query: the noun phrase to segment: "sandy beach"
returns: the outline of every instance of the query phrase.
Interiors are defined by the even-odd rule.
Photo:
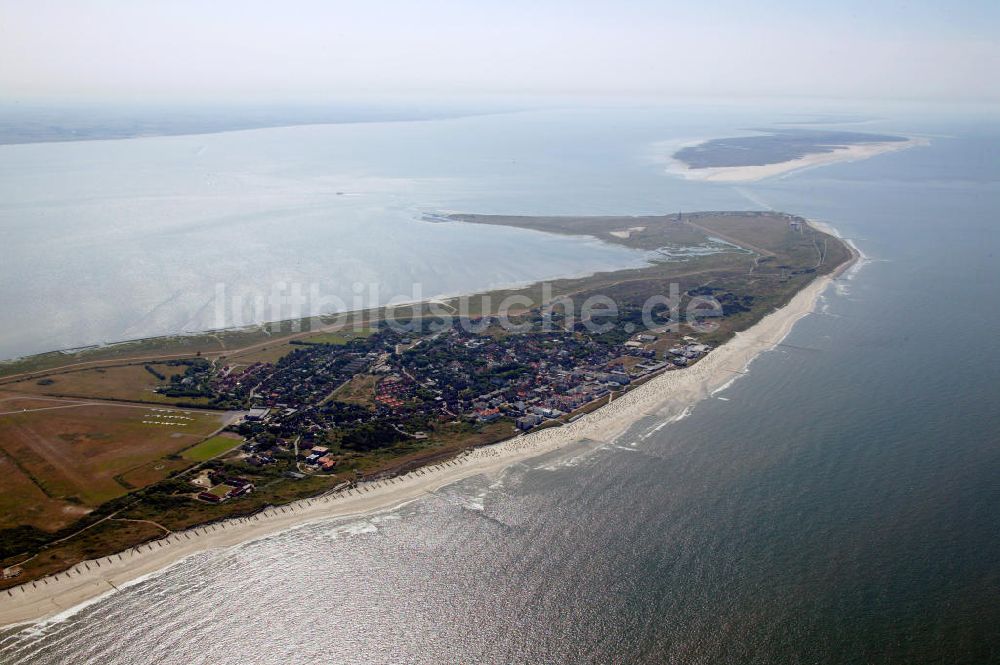
[[[819,277],[799,292],[786,306],[773,312],[688,369],[667,372],[630,391],[612,403],[569,424],[522,435],[494,445],[472,450],[446,463],[421,468],[402,476],[369,484],[342,493],[301,501],[252,516],[199,527],[107,557],[81,563],[68,571],[0,592],[0,626],[36,621],[69,612],[179,561],[207,549],[231,546],[314,521],[358,516],[399,507],[443,486],[480,474],[495,474],[515,463],[557,450],[582,439],[610,443],[644,416],[676,417],[744,372],[755,356],[781,342],[798,320],[812,312],[822,291],[858,256],[853,257],[832,275]]]
[[[835,163],[857,161],[870,158],[877,155],[907,149],[913,147],[928,145],[929,141],[923,138],[912,138],[906,141],[868,143],[836,148],[832,152],[809,155],[801,158],[779,163],[754,166],[730,167],[716,167],[692,169],[678,160],[671,160],[670,172],[686,179],[716,182],[752,182],[788,173]]]

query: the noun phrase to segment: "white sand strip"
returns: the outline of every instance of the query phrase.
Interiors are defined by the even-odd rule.
[[[810,313],[833,278],[854,261],[854,257],[831,275],[817,278],[793,297],[786,306],[772,313],[689,368],[667,372],[630,391],[614,402],[565,426],[550,428],[464,453],[453,461],[422,468],[392,480],[376,482],[339,495],[296,502],[246,519],[237,519],[197,528],[108,557],[79,564],[67,572],[0,592],[0,626],[54,617],[108,593],[206,549],[230,546],[311,522],[333,518],[357,516],[399,507],[443,486],[475,475],[496,473],[515,463],[553,451],[583,439],[610,442],[644,416],[678,417],[693,405],[731,382],[757,355],[781,342],[798,320]]]
[[[906,141],[898,141],[860,144],[836,148],[832,152],[809,155],[797,159],[779,163],[754,166],[732,167],[714,167],[693,169],[678,160],[673,160],[669,172],[690,180],[701,180],[713,182],[752,182],[783,174],[835,163],[857,161],[870,158],[880,154],[898,151],[917,146],[925,146],[929,144],[929,140],[922,138],[912,138]]]

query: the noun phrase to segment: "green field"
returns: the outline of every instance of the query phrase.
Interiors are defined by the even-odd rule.
[[[196,462],[200,462],[208,460],[235,448],[242,443],[243,439],[223,435],[219,435],[210,438],[184,451],[181,455],[184,459],[190,460]]]
[[[42,383],[34,378],[16,382],[5,382],[5,388],[16,392],[54,396],[92,398],[173,404],[180,401],[190,404],[207,404],[209,400],[197,397],[174,398],[154,391],[168,385],[168,381],[159,379],[145,368],[148,367],[166,377],[183,372],[184,368],[161,363],[133,363],[124,365],[72,370],[50,374]]]

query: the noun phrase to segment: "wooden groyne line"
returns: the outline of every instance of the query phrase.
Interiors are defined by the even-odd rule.
[[[486,448],[463,453],[449,460],[433,465],[421,467],[400,475],[348,487],[323,495],[299,500],[278,506],[269,506],[258,512],[247,516],[230,518],[171,533],[161,538],[154,539],[114,554],[80,562],[65,570],[6,589],[1,597],[16,598],[31,591],[64,585],[76,578],[92,576],[114,564],[146,555],[180,543],[195,541],[207,535],[226,530],[236,530],[242,525],[265,522],[283,515],[288,515],[321,505],[336,505],[352,498],[357,498],[386,487],[403,485],[420,477],[449,468],[459,467],[476,458],[490,453]],[[352,514],[348,513],[331,518],[349,518]],[[321,513],[317,512],[317,520],[326,517]],[[121,590],[112,584],[117,592]]]

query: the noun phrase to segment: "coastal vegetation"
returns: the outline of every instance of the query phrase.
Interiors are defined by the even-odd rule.
[[[828,153],[854,145],[902,142],[908,141],[905,137],[856,132],[800,129],[760,130],[756,135],[714,139],[696,145],[684,147],[674,154],[674,158],[682,162],[692,169],[757,166],[787,162],[811,155]]]
[[[819,274],[829,273],[851,256],[847,246],[796,217],[779,213],[682,213],[647,217],[526,217],[458,215],[446,218],[449,223],[497,224],[565,234],[586,235],[649,252],[650,264],[644,267],[491,292],[450,304],[462,315],[446,323],[431,302],[393,312],[397,324],[412,324],[406,332],[388,325],[388,310],[364,312],[355,329],[330,329],[343,315],[305,322],[281,322],[272,328],[157,340],[73,354],[57,366],[51,353],[9,364],[0,383],[0,437],[2,441],[0,507],[5,508],[0,565],[18,575],[0,581],[0,589],[55,572],[86,558],[110,553],[198,524],[239,516],[446,459],[468,448],[492,443],[534,428],[559,426],[661,373],[682,369],[786,302]],[[666,308],[646,312],[645,303],[675,289],[685,310],[701,299],[715,299],[721,310],[705,328],[677,327]],[[596,331],[569,317],[593,296],[607,297],[617,305]],[[496,311],[498,303],[515,296],[525,303],[507,314],[521,332],[511,332]],[[677,248],[697,248],[680,260]],[[653,316],[654,330],[644,327],[646,314]]]

